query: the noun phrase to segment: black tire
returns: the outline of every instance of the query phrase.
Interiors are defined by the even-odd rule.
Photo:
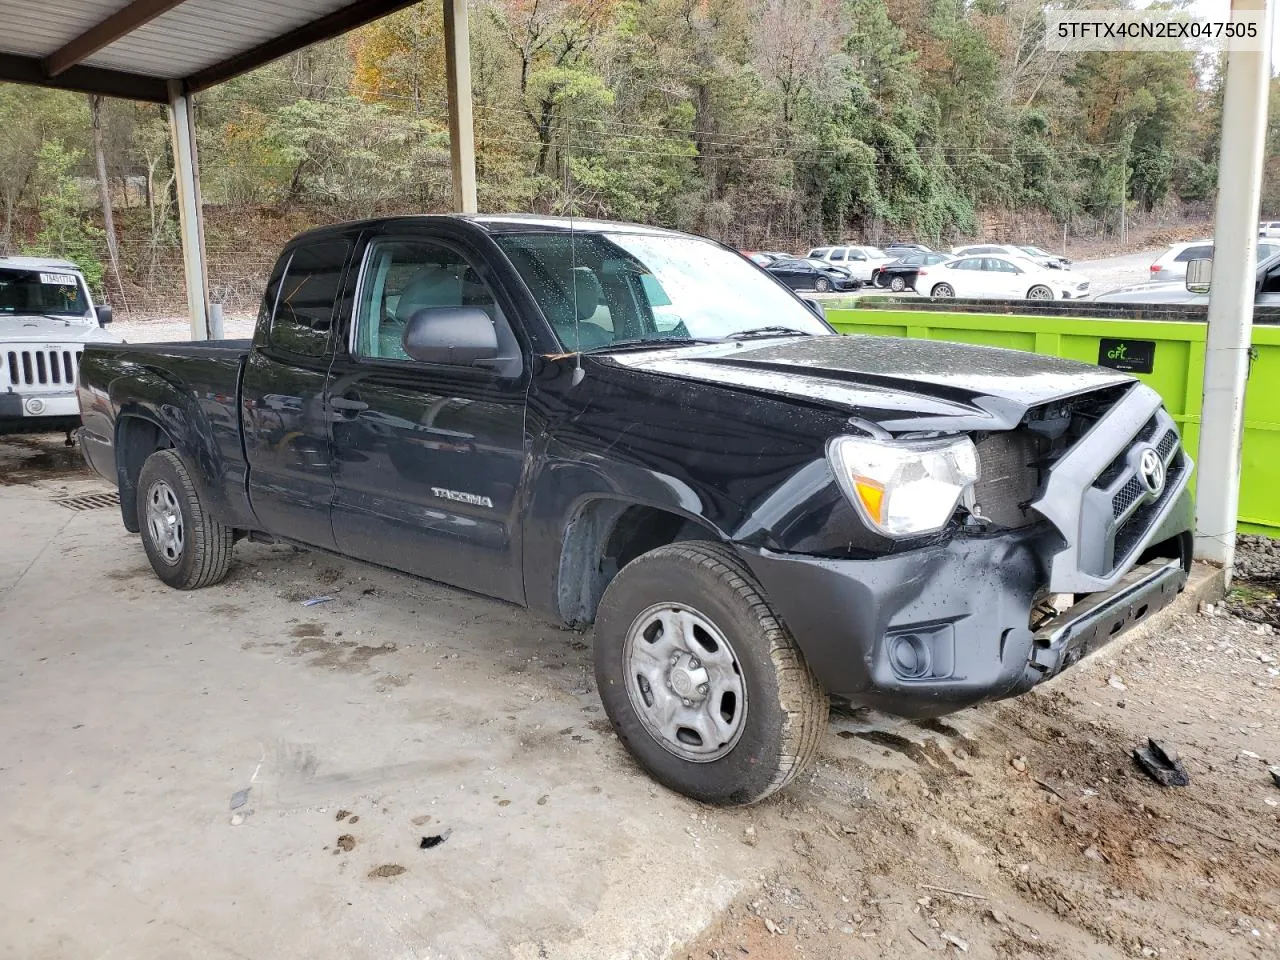
[[[800,651],[745,566],[725,546],[701,541],[684,541],[655,549],[630,562],[610,583],[601,602],[596,621],[594,655],[596,677],[601,700],[619,738],[630,753],[659,783],[697,800],[718,805],[739,805],[757,802],[787,785],[814,760],[827,724],[828,700]],[[724,755],[698,762],[678,756],[645,726],[632,700],[644,691],[626,664],[627,633],[655,608],[665,603],[687,606],[715,626],[729,642],[734,670],[744,691],[739,733]]]
[[[235,532],[208,516],[191,480],[189,472],[175,451],[163,450],[152,454],[144,463],[139,476],[137,491],[137,507],[144,549],[158,578],[171,587],[184,590],[203,588],[221,582],[227,574],[231,564]],[[158,519],[155,525],[150,514],[153,498],[157,498],[155,512],[163,512],[164,503],[172,504],[169,514],[175,518],[169,527],[178,531],[177,535],[164,538],[164,521]]]
[[[903,277],[899,276],[894,276],[890,282],[890,288],[893,292],[898,293],[903,292],[906,288],[906,283]]]
[[[949,284],[943,283],[938,283],[932,289],[930,295],[936,298],[947,298],[954,297],[954,290]]]
[[[814,287],[815,291],[823,293],[828,292],[831,288],[831,283],[826,277],[820,277],[815,280]]]
[[[1033,300],[1054,300],[1053,290],[1046,285],[1038,284],[1029,289],[1026,299]]]

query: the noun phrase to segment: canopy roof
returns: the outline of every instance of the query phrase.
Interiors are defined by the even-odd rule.
[[[5,0],[0,38],[0,81],[30,83],[145,101],[167,102],[170,81],[179,81],[185,94],[202,90],[306,46],[330,38],[412,4],[416,0],[131,0]]]

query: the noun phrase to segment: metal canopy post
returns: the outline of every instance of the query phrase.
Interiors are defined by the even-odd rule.
[[[1198,460],[1195,556],[1224,565],[1229,583],[1237,528],[1245,388],[1249,362],[1255,292],[1257,230],[1267,122],[1270,69],[1269,44],[1263,43],[1261,51],[1231,50],[1227,55],[1215,227],[1214,265],[1209,305]],[[1262,37],[1271,38],[1272,16],[1270,0],[1233,0],[1232,9],[1262,11]]]
[[[463,213],[478,213],[476,178],[467,0],[443,0],[451,161],[455,208]]]
[[[203,225],[198,175],[197,156],[191,98],[184,90],[180,81],[170,81],[168,85],[169,101],[169,114],[178,201],[186,287],[192,340],[208,340],[208,294]]]

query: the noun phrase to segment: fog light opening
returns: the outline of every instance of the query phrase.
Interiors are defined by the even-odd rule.
[[[918,679],[930,675],[931,661],[929,648],[919,636],[914,634],[901,634],[889,638],[888,654],[891,667],[898,676],[904,679]]]

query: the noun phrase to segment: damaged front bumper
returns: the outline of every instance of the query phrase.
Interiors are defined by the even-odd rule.
[[[1030,629],[1031,609],[1050,581],[1053,558],[1065,548],[1060,534],[1049,524],[987,536],[957,537],[944,544],[868,560],[836,560],[739,547],[739,555],[751,569],[827,691],[854,703],[913,718],[939,716],[981,702],[1016,695],[1051,677],[1171,602],[1184,583],[1189,566],[1193,504],[1185,488],[1167,506],[1150,542],[1168,556],[1132,568],[1107,589],[1091,593],[1035,632]]]

